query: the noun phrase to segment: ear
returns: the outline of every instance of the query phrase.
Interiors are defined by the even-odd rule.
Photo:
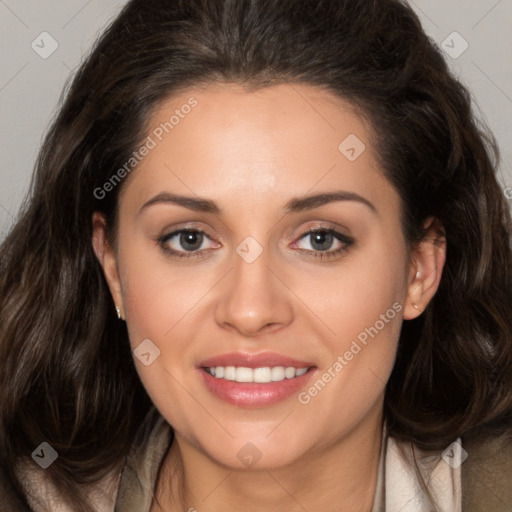
[[[122,293],[116,256],[114,250],[109,243],[107,235],[107,225],[105,215],[99,212],[94,212],[92,219],[93,225],[93,230],[92,243],[94,251],[102,268],[114,302],[120,311],[121,316],[124,320],[124,311]]]
[[[414,247],[411,256],[408,285],[404,311],[404,319],[409,320],[418,317],[424,310],[437,291],[440,281],[446,258],[446,239],[444,229],[438,220],[429,216],[424,225],[426,232],[424,238]]]

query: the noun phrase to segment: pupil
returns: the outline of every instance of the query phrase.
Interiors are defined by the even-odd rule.
[[[193,232],[189,231],[190,232],[185,232],[181,233],[180,238],[180,243],[184,249],[191,251],[196,250],[201,246],[202,240],[202,233]]]
[[[325,250],[329,249],[332,244],[332,240],[333,236],[332,234],[324,231],[318,232],[313,234],[312,244],[313,248],[320,250]]]

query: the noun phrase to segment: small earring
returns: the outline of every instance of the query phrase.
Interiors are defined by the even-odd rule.
[[[120,310],[118,306],[115,307],[116,311],[118,320],[119,319],[121,319],[121,314]]]
[[[414,303],[412,303],[412,305],[415,309],[419,310],[420,308]]]

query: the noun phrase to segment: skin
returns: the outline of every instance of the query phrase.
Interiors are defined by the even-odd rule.
[[[155,501],[152,510],[181,511],[194,507],[197,511],[276,510],[370,511],[374,497],[381,441],[383,398],[386,383],[392,370],[402,321],[419,316],[437,290],[445,258],[445,243],[433,243],[436,224],[429,218],[427,238],[410,252],[400,221],[401,202],[397,192],[381,172],[373,149],[371,127],[344,101],[319,88],[305,85],[278,85],[250,92],[229,83],[188,90],[163,102],[151,115],[149,133],[192,96],[199,103],[142,161],[125,182],[119,200],[119,224],[117,242],[113,247],[106,238],[104,216],[95,213],[93,244],[115,302],[126,320],[132,349],[148,337],[162,352],[149,367],[134,358],[141,380],[157,408],[175,430],[175,439],[162,467],[155,492],[162,509]],[[348,350],[358,334],[374,324],[396,302],[402,309],[308,404],[300,404],[296,395],[271,406],[251,409],[228,404],[208,392],[196,366],[207,357],[234,351],[257,353],[268,350],[313,363],[317,367],[306,390]],[[176,258],[167,254],[157,240],[164,235],[192,226],[207,233],[200,248],[205,258]],[[282,207],[293,198],[340,190],[355,193],[372,203],[376,211],[356,200],[335,201],[306,211],[285,214]],[[333,228],[355,241],[340,254],[320,259],[310,236],[302,236],[309,228]],[[169,202],[142,206],[163,191],[214,200],[223,213],[200,213]],[[349,161],[337,147],[350,134],[356,134],[367,148],[355,161]],[[264,249],[252,264],[241,258],[235,248],[249,235]],[[261,452],[261,459],[248,469],[236,455],[250,441]],[[186,254],[176,235],[167,245]],[[326,250],[332,251],[344,245],[335,239]]]

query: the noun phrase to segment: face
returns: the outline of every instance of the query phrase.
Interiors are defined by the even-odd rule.
[[[383,392],[393,366],[402,319],[414,317],[417,308],[411,309],[411,297],[422,307],[438,280],[420,281],[429,269],[428,258],[411,258],[400,221],[401,203],[397,192],[380,170],[374,150],[370,126],[352,111],[349,104],[323,90],[310,86],[278,85],[250,93],[235,85],[220,85],[191,89],[162,103],[149,120],[147,145],[150,149],[123,186],[119,201],[119,224],[116,248],[97,249],[113,296],[126,321],[138,373],[153,402],[181,438],[222,465],[241,467],[244,455],[261,455],[260,467],[279,467],[319,452],[348,437],[351,432],[381,418]],[[100,223],[95,223],[97,240],[102,237]]]

